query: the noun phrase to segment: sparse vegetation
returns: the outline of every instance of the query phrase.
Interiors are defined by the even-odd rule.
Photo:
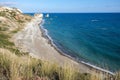
[[[29,53],[21,52],[15,47],[14,43],[9,41],[10,36],[4,33],[0,33],[0,48],[4,48],[9,50],[17,55],[20,55],[18,56],[23,55],[25,55]]]
[[[20,28],[16,29],[10,32],[12,33],[13,33],[13,34],[18,32],[20,29],[18,29]]]
[[[3,16],[3,18],[6,14],[5,10],[4,12],[3,10],[1,13],[0,11],[0,16]]]
[[[0,27],[0,31],[5,31],[9,29],[5,27]]]

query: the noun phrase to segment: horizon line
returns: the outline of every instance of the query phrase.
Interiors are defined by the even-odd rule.
[[[120,13],[120,12],[22,12],[25,13]]]

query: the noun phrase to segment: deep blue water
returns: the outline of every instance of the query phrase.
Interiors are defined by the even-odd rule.
[[[65,53],[77,59],[82,60],[91,64],[107,69],[112,70],[110,71],[120,70],[120,14],[118,13],[89,13],[71,14],[61,14],[55,13],[57,14],[48,14],[50,15],[49,18],[44,17],[45,22],[43,26],[44,26],[44,28],[48,30],[48,34],[53,40],[56,45]]]

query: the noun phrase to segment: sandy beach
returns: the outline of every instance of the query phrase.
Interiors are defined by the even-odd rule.
[[[33,57],[48,61],[64,66],[65,65],[70,65],[75,67],[76,68],[80,69],[81,72],[90,72],[90,68],[87,66],[81,63],[81,64],[65,56],[60,54],[50,43],[49,45],[49,40],[43,37],[42,34],[41,30],[40,29],[40,24],[42,21],[42,14],[35,16],[31,21],[31,22],[26,24],[25,28],[21,31],[14,35],[13,39],[16,46],[21,50],[27,52],[29,52],[32,57],[33,55]]]
[[[95,66],[89,66],[89,64],[82,62],[78,62],[73,59],[70,57],[66,56],[62,54],[57,50],[55,49],[57,48],[53,47],[48,39],[44,37],[43,36],[42,29],[41,31],[40,24],[42,23],[42,19],[43,15],[42,14],[38,14],[30,21],[32,22],[27,23],[24,29],[20,31],[16,34],[13,37],[14,42],[17,47],[21,50],[26,52],[30,52],[29,53],[31,56],[42,60],[49,61],[52,63],[55,63],[60,65],[63,66],[67,65],[74,66],[74,68],[78,69],[82,73],[89,73],[93,72],[97,70],[97,72],[103,72],[107,73],[105,72],[112,74],[112,73],[108,71]]]

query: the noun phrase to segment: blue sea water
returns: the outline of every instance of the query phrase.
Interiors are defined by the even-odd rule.
[[[66,54],[71,56],[78,60],[84,61],[93,65],[113,71],[120,70],[120,14],[118,13],[69,13],[71,14],[65,13],[51,13],[49,17],[48,18],[44,17],[44,22],[43,26],[46,30],[47,28],[48,34],[52,39],[55,45],[60,49]]]

